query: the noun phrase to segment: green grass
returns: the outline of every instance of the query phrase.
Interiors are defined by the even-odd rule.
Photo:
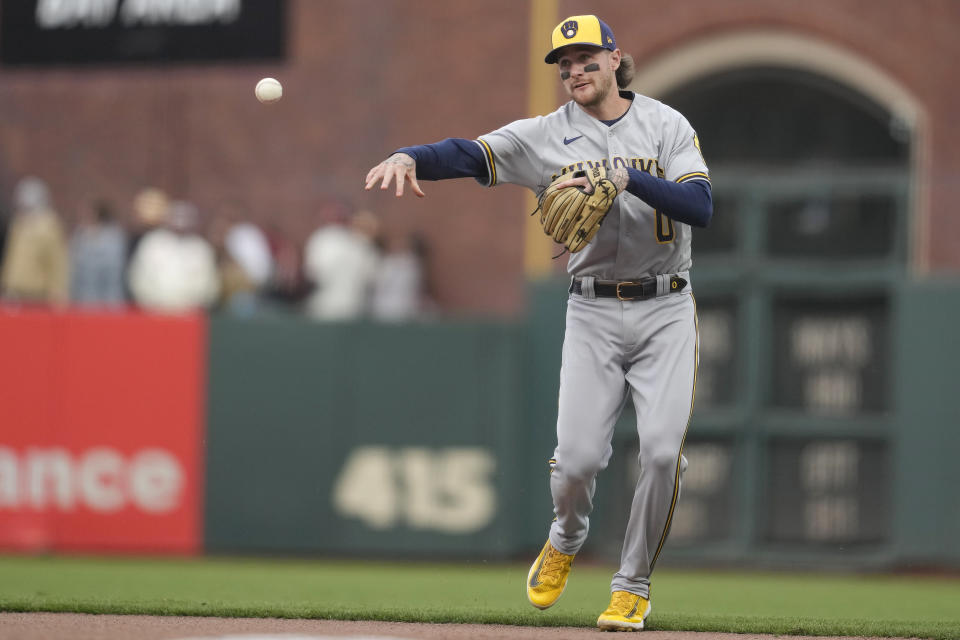
[[[591,626],[608,601],[611,567],[576,566],[566,592],[556,606],[542,613],[527,605],[523,588],[527,566],[477,563],[435,564],[233,559],[155,559],[0,556],[0,611],[64,611],[94,613],[393,620],[402,621],[497,623],[548,626]],[[660,569],[654,577],[652,629],[753,633],[960,638],[960,580],[955,578],[687,571]]]

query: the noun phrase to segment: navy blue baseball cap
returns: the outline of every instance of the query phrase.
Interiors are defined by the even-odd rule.
[[[599,47],[613,51],[617,48],[613,33],[609,26],[596,16],[592,15],[569,16],[554,28],[551,37],[552,50],[545,56],[545,63],[552,64],[557,62],[558,52],[561,48],[572,45],[585,45]]]

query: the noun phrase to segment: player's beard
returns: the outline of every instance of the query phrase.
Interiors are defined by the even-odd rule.
[[[595,92],[592,97],[585,99],[578,99],[577,94],[572,94],[573,99],[582,107],[592,108],[602,104],[610,94],[615,84],[616,79],[614,74],[609,74],[602,77],[592,85],[595,87]]]

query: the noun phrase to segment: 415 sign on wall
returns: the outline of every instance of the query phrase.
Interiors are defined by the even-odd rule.
[[[495,459],[491,452],[481,447],[466,447],[435,449],[416,447],[393,448],[381,446],[365,446],[351,451],[337,477],[332,494],[333,506],[339,515],[360,520],[372,529],[383,530],[403,526],[452,534],[466,534],[481,530],[492,522],[497,508],[497,497],[492,478],[495,468]]]

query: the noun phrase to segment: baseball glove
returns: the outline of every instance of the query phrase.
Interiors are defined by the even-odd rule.
[[[593,239],[618,193],[617,187],[607,176],[607,170],[602,166],[595,166],[590,169],[562,175],[549,185],[539,197],[540,222],[546,233],[572,253],[580,251]],[[567,180],[579,177],[586,177],[592,189],[578,186],[557,189],[556,185]]]

